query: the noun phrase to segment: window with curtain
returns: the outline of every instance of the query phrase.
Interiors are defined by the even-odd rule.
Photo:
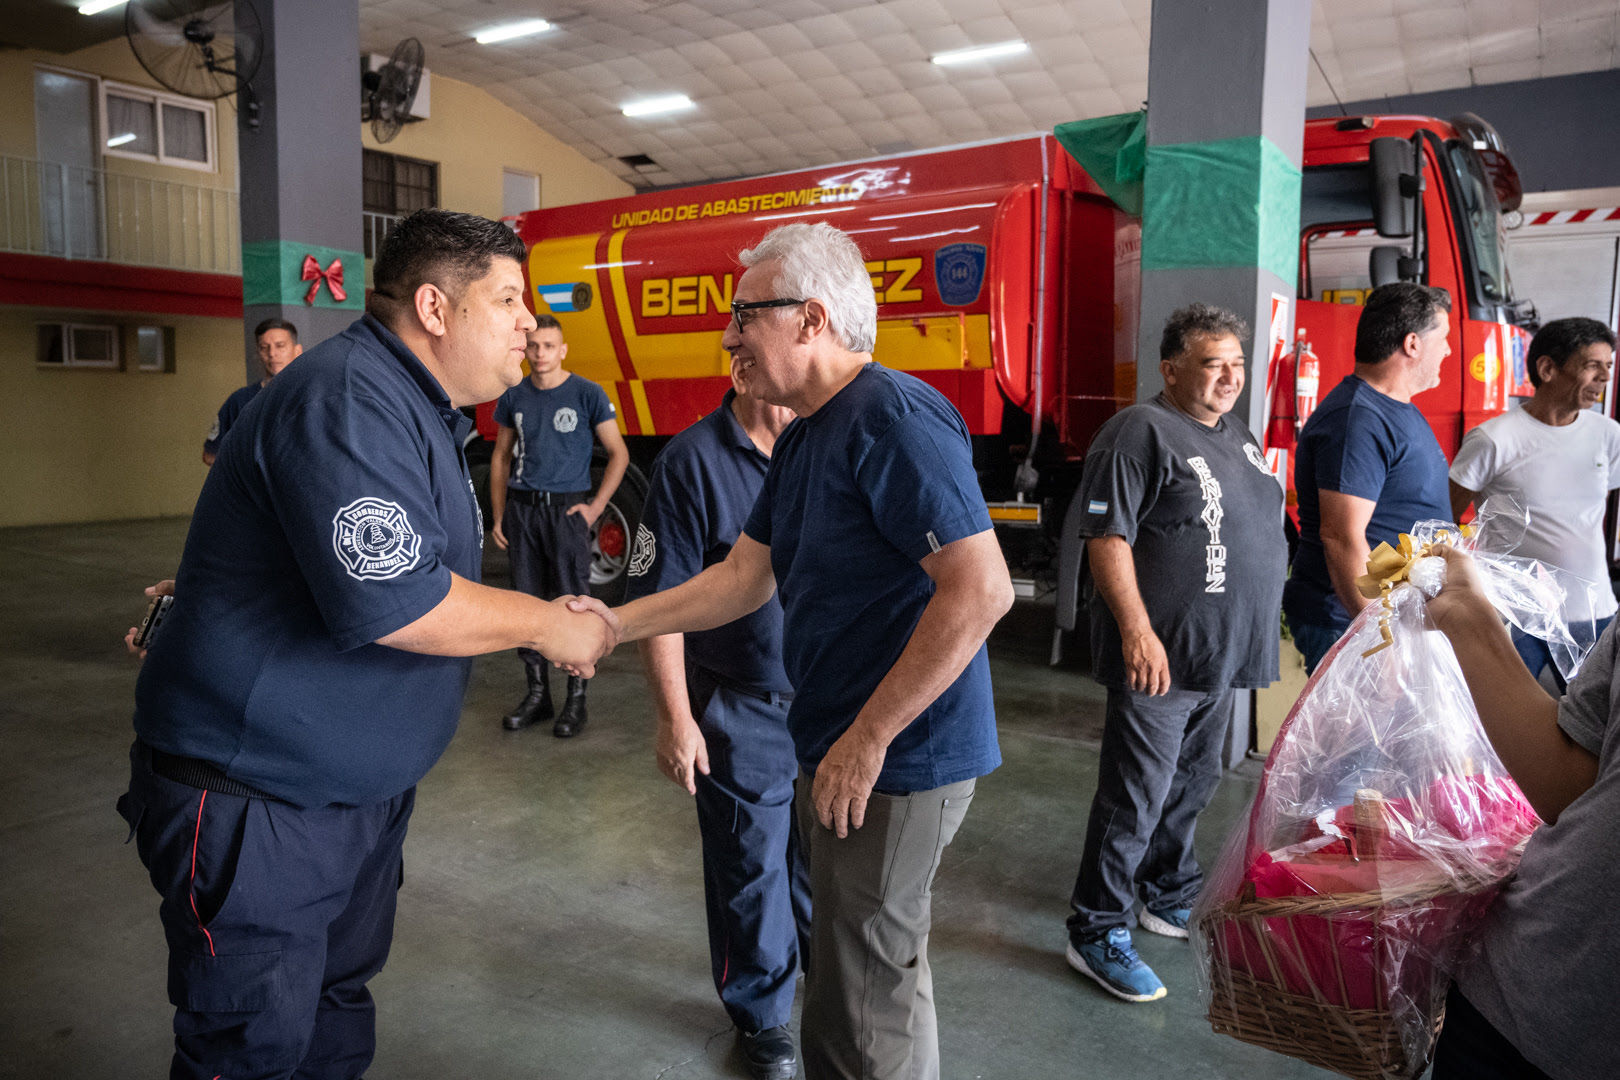
[[[194,169],[214,170],[214,104],[139,88],[103,82],[103,115],[105,119],[104,153],[111,156],[135,158]]]
[[[203,112],[195,108],[164,102],[161,106],[164,156],[205,164],[209,161],[207,133],[207,118]]]
[[[106,98],[107,134],[107,147],[125,153],[158,156],[159,148],[154,113],[154,102],[109,93]]]

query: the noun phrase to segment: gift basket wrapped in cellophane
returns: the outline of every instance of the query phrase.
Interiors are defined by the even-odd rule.
[[[1441,1024],[1449,975],[1473,943],[1470,935],[1539,823],[1486,737],[1450,644],[1429,619],[1425,603],[1444,583],[1444,560],[1427,552],[1443,541],[1473,553],[1495,606],[1509,622],[1551,644],[1556,662],[1569,676],[1592,641],[1590,621],[1572,634],[1562,615],[1565,592],[1585,584],[1541,563],[1505,556],[1525,531],[1522,510],[1498,507],[1482,510],[1477,530],[1435,521],[1419,523],[1396,550],[1381,544],[1357,586],[1373,599],[1318,668],[1285,722],[1271,750],[1248,821],[1234,830],[1195,907],[1192,928],[1213,1029],[1352,1078],[1415,1078],[1427,1065]]]

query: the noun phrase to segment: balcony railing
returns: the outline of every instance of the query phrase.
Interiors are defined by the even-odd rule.
[[[0,250],[69,258],[227,274],[241,274],[238,192],[232,190],[180,183],[95,169],[0,155]]]

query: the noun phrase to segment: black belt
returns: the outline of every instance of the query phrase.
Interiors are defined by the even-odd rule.
[[[533,506],[550,505],[567,506],[589,501],[590,492],[558,492],[536,491],[509,487],[507,491],[507,501]]]
[[[207,791],[244,797],[277,800],[272,796],[247,784],[228,777],[222,769],[210,762],[200,759],[176,756],[148,747],[152,772],[158,775],[181,784]]]
[[[689,662],[687,673],[690,681],[706,680],[718,688],[722,688],[737,694],[773,705],[790,705],[794,699],[794,692],[777,692],[760,689],[743,684],[722,676],[712,670],[694,662]]]

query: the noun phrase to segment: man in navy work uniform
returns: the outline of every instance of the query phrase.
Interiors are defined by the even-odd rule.
[[[1172,314],[1164,329],[1160,350],[1165,389],[1154,401],[1124,409],[1102,426],[1088,449],[1075,505],[1085,508],[1079,535],[1086,537],[1091,586],[1088,598],[1094,676],[1108,689],[1098,782],[1071,904],[1066,955],[1072,966],[1124,1001],[1152,1001],[1166,995],[1165,986],[1134,950],[1130,927],[1137,897],[1145,901],[1138,925],[1152,932],[1183,939],[1202,878],[1194,847],[1195,824],[1221,780],[1220,754],[1233,713],[1234,689],[1267,686],[1278,675],[1278,617],[1287,553],[1282,523],[1283,491],[1248,430],[1228,416],[1245,384],[1244,321],[1226,310],[1195,303]]]
[[[526,341],[529,376],[500,397],[493,414],[499,428],[491,464],[492,537],[509,555],[514,588],[545,600],[590,593],[591,529],[615,493],[629,463],[629,452],[618,430],[614,406],[600,386],[561,367],[568,350],[556,318],[540,314]],[[518,650],[528,676],[526,693],[502,725],[516,731],[553,716],[546,658],[529,649]],[[556,737],[576,736],[586,724],[586,679],[570,675],[564,705],[552,728]],[[593,437],[600,440],[610,456],[594,499],[590,493]]]
[[[812,930],[802,1022],[802,1050],[807,1077],[930,1078],[939,1076],[937,1032],[927,954],[931,886],[940,856],[964,818],[976,780],[1000,764],[985,638],[1012,603],[1012,585],[977,484],[966,425],[949,401],[923,381],[872,363],[877,306],[862,254],[852,239],[829,224],[792,224],[775,229],[740,259],[744,266],[723,343],[762,398],[799,416],[777,442],[759,499],[726,559],[678,586],[619,608],[624,640],[720,627],[764,606],[778,586],[784,611],[783,661],[795,694],[787,719],[800,769],[795,812],[811,875]]]
[[[1448,355],[1450,298],[1446,291],[1408,282],[1381,286],[1370,295],[1357,323],[1354,371],[1324,398],[1300,432],[1295,465],[1300,537],[1282,602],[1292,636],[1312,672],[1367,602],[1354,583],[1364,571],[1372,548],[1382,541],[1393,545],[1419,521],[1450,518],[1448,464],[1431,427],[1411,398],[1439,384],[1442,363]]]
[[[705,892],[713,977],[722,1002],[737,1028],[744,1058],[757,1080],[790,1080],[797,1064],[788,1028],[802,951],[808,953],[810,906],[808,875],[793,825],[793,785],[798,769],[786,720],[793,693],[782,661],[782,606],[774,597],[752,614],[713,630],[648,638],[640,647],[658,711],[657,763],[666,777],[695,795],[703,847]],[[794,415],[759,398],[734,358],[731,366],[733,386],[715,411],[671,440],[658,457],[630,562],[628,600],[680,585],[725,558],[740,534],[762,487],[775,443]]]
[[[525,645],[586,672],[613,643],[607,623],[520,594],[478,585],[482,529],[461,443],[470,423],[457,407],[490,399],[520,378],[524,332],[534,324],[523,302],[522,245],[506,226],[470,215],[425,209],[396,225],[378,255],[368,314],[276,379],[238,423],[200,494],[175,585],[176,603],[151,649],[138,681],[130,789],[118,802],[161,899],[176,1039],[171,1077],[187,1080],[361,1077],[374,1055],[374,1008],[366,983],[384,964],[391,941],[402,846],[417,784],[455,732],[472,655]]]
[[[220,442],[244,409],[275,376],[302,353],[302,346],[298,344],[296,326],[286,320],[271,318],[263,321],[254,329],[258,356],[265,374],[262,380],[247,385],[232,393],[221,407],[205,440],[202,455],[204,464],[211,467],[216,459]]]

